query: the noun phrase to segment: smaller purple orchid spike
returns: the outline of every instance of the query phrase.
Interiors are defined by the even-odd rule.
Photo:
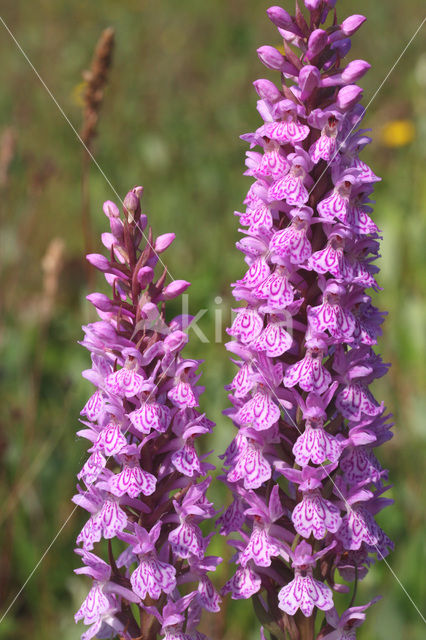
[[[200,361],[184,358],[181,353],[188,341],[186,330],[192,318],[181,316],[166,322],[165,303],[181,294],[190,285],[185,280],[176,280],[166,285],[166,270],[156,279],[155,268],[175,237],[171,232],[154,239],[150,229],[145,247],[140,245],[148,221],[141,211],[140,198],[143,188],[136,187],[125,196],[123,217],[114,203],[106,202],[104,208],[112,232],[101,235],[109,257],[91,253],[88,261],[101,271],[111,289],[110,295],[94,293],[87,297],[97,310],[99,320],[85,327],[83,344],[91,353],[93,366],[82,374],[96,387],[81,413],[83,427],[77,434],[89,441],[89,456],[77,477],[86,487],[79,486],[74,502],[88,512],[89,518],[77,539],[86,567],[76,571],[91,576],[93,585],[75,618],[90,626],[81,638],[118,636],[126,640],[143,637],[147,640],[156,640],[159,633],[170,640],[201,640],[196,629],[203,610],[218,611],[221,600],[208,576],[221,559],[205,555],[210,539],[199,526],[217,513],[205,496],[209,485],[208,473],[214,468],[197,452],[196,439],[211,431],[214,424],[198,409],[203,388],[198,385]],[[90,553],[103,539],[108,540],[108,562]],[[116,559],[113,538],[128,546]],[[135,617],[129,603],[138,604],[140,616]]]

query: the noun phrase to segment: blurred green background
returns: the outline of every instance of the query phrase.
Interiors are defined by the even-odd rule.
[[[97,39],[104,28],[111,25],[116,30],[116,48],[94,148],[97,161],[121,197],[135,184],[145,184],[144,206],[157,233],[173,230],[179,234],[166,259],[173,277],[192,280],[189,311],[208,310],[199,323],[210,342],[203,346],[195,335],[186,353],[205,358],[203,407],[219,426],[205,447],[223,451],[233,435],[233,427],[220,413],[227,403],[222,384],[233,376],[227,353],[214,336],[214,313],[222,313],[225,327],[230,317],[229,283],[244,273],[241,255],[234,249],[238,226],[232,210],[239,209],[249,183],[242,175],[245,147],[238,136],[259,126],[252,80],[265,75],[255,51],[262,44],[280,44],[264,12],[270,3],[260,0],[104,0],[100,2],[41,0],[36,2],[2,0],[3,18],[73,124],[81,127],[82,70],[88,68]],[[71,498],[85,449],[76,436],[79,412],[92,388],[81,377],[81,370],[89,366],[88,354],[76,343],[81,337],[81,324],[94,318],[87,302],[88,275],[83,258],[81,187],[82,148],[78,140],[2,24],[0,24],[0,266],[1,272],[0,381],[0,611],[8,607],[72,511]],[[383,232],[380,284],[385,289],[376,296],[377,305],[389,312],[380,346],[385,360],[393,364],[389,375],[375,386],[376,397],[384,399],[395,415],[395,437],[378,455],[389,469],[396,504],[378,516],[381,524],[397,544],[388,560],[398,580],[384,563],[376,566],[360,586],[358,604],[381,592],[385,597],[371,610],[359,636],[362,640],[424,639],[424,625],[404,589],[421,609],[425,604],[424,467],[426,402],[424,397],[426,181],[424,175],[426,140],[426,56],[424,27],[370,105],[365,124],[373,129],[374,141],[363,157],[383,179],[376,189],[375,219]],[[82,512],[73,514],[0,625],[0,639],[76,640],[81,632],[71,617],[86,594],[88,583],[71,572],[79,563],[73,553],[74,539],[84,520]],[[365,13],[369,20],[355,37],[350,58],[367,58],[373,68],[363,82],[366,105],[424,17],[424,0],[373,2],[365,0],[338,2],[341,19],[351,13]],[[222,614],[204,622],[214,639],[258,639],[250,603],[227,601]],[[101,202],[115,197],[104,178],[93,165],[89,176],[94,248],[100,249],[99,234],[107,228]],[[228,559],[231,551],[217,540],[215,549]],[[218,490],[212,494],[218,508],[226,497]],[[225,579],[226,565],[216,573],[219,583]]]

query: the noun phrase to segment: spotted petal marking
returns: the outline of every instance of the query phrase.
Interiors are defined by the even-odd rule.
[[[77,544],[82,543],[84,550],[92,550],[95,543],[99,542],[102,536],[106,539],[110,539],[114,537],[127,526],[127,517],[125,513],[120,507],[115,500],[106,499],[98,512],[91,516],[84,526],[77,538]]]
[[[284,376],[284,383],[286,387],[293,387],[297,384],[305,391],[314,391],[319,394],[324,393],[331,383],[332,379],[330,373],[322,365],[321,358],[314,358],[308,354],[303,359],[296,363],[288,367]]]
[[[184,475],[191,477],[200,473],[201,473],[201,469],[200,462],[193,443],[188,440],[183,447],[173,454],[171,459],[172,463],[177,470]]]
[[[252,424],[255,429],[259,431],[268,429],[280,419],[280,409],[273,401],[269,393],[262,391],[257,391],[254,395],[237,413],[237,420],[242,424]]]
[[[257,351],[264,351],[269,358],[278,357],[290,349],[293,340],[290,334],[277,322],[269,322],[266,327],[250,346]]]
[[[361,505],[350,509],[348,513],[343,518],[341,527],[335,535],[342,543],[345,549],[350,550],[358,550],[363,542],[373,546],[378,543],[383,533],[371,514]]]
[[[234,463],[235,460],[239,457],[242,452],[246,450],[248,443],[246,436],[238,432],[234,439],[233,439],[223,455],[219,456],[224,460],[224,465],[228,466]]]
[[[264,282],[266,278],[270,275],[270,269],[268,265],[263,258],[262,258],[255,261],[250,267],[243,278],[236,284],[242,285],[250,289],[254,288],[258,286]]]
[[[119,496],[126,494],[133,498],[137,498],[141,492],[146,496],[150,495],[156,490],[156,478],[151,474],[143,470],[138,466],[129,466],[125,465],[123,469],[120,473],[113,476],[109,481],[109,489],[112,494]]]
[[[332,462],[337,462],[341,454],[342,447],[337,439],[322,428],[313,428],[307,427],[303,433],[299,436],[294,445],[292,450],[295,457],[295,461],[299,466],[303,467],[307,466],[310,461],[314,464],[321,464],[328,460]]]
[[[381,331],[380,326],[382,319],[379,314],[376,316],[371,311],[373,310],[364,309],[357,313],[356,318],[356,328],[352,337],[363,344],[372,345],[376,344],[378,336],[381,335]]]
[[[180,380],[176,386],[171,389],[168,393],[168,397],[175,406],[181,409],[190,408],[198,406],[198,401],[193,389],[190,383]]]
[[[114,599],[103,593],[101,584],[95,581],[86,598],[75,616],[76,623],[79,620],[84,619],[85,625],[90,625],[94,623],[114,606]]]
[[[370,553],[377,553],[379,559],[386,557],[394,548],[394,544],[392,540],[380,529],[379,535],[379,539],[376,545],[372,546],[367,546]]]
[[[333,608],[333,601],[331,589],[310,575],[305,576],[297,575],[294,579],[280,590],[278,595],[279,601],[279,607],[289,615],[294,615],[299,608],[306,617],[311,616],[315,607],[321,610],[327,610]]]
[[[341,195],[338,191],[334,190],[332,194],[323,200],[317,205],[317,209],[322,218],[332,221],[336,218],[345,224],[349,224],[351,221],[349,213],[349,198]]]
[[[176,585],[176,571],[174,567],[159,560],[153,557],[145,556],[141,556],[139,565],[135,571],[130,575],[130,581],[134,592],[143,600],[145,599],[147,594],[153,599],[157,600],[163,591],[168,594],[172,592]]]
[[[246,396],[253,387],[255,383],[253,379],[253,372],[251,366],[247,363],[243,363],[238,372],[234,378],[231,384],[231,388],[233,388],[235,392],[235,398],[241,398]],[[256,348],[255,345],[260,338],[260,336],[253,342],[253,347]]]
[[[356,326],[355,316],[348,310],[343,308],[337,304],[332,305],[325,301],[322,305],[308,309],[308,321],[311,327],[317,332],[323,332],[328,331],[332,337],[341,342],[350,340]]]
[[[357,234],[361,235],[365,235],[380,232],[377,226],[364,210],[361,206],[354,206],[350,208],[351,216],[351,227]]]
[[[250,560],[253,560],[256,565],[266,567],[271,565],[271,557],[276,556],[280,554],[280,550],[276,544],[271,541],[266,530],[260,527],[255,527],[252,532],[250,539],[246,547],[240,556],[239,561],[244,568]]]
[[[221,527],[220,532],[221,535],[228,535],[233,531],[239,531],[245,522],[244,507],[241,500],[234,498],[232,503],[218,519],[216,524]]]
[[[181,558],[187,558],[194,556],[200,559],[203,557],[204,553],[203,537],[200,529],[196,524],[185,521],[179,526],[169,533],[168,539],[175,555]]]
[[[340,510],[331,502],[322,497],[319,491],[307,492],[303,497],[302,501],[297,504],[292,513],[292,520],[297,532],[305,538],[309,538],[311,534],[318,540],[324,538],[327,532],[336,532],[339,528],[341,524]]]
[[[285,174],[289,169],[289,164],[286,158],[278,148],[270,151],[265,152],[258,166],[254,171],[254,175],[257,177],[271,177],[275,180]]]
[[[221,599],[219,595],[215,589],[211,581],[205,576],[201,576],[199,581],[198,590],[199,594],[198,599],[202,607],[208,611],[213,612],[218,612],[220,609]]]
[[[330,244],[326,248],[313,254],[308,261],[308,266],[317,272],[322,274],[329,273],[333,275],[336,280],[344,282],[352,280],[354,276],[352,265],[349,262],[345,257],[343,249],[334,249]]]
[[[80,480],[83,478],[87,486],[94,483],[98,478],[103,469],[106,465],[106,460],[100,451],[94,451],[90,456],[77,476]]]
[[[337,396],[336,401],[336,407],[342,414],[346,418],[352,420],[359,420],[363,414],[373,417],[379,415],[383,410],[383,405],[379,405],[369,390],[359,382],[354,382],[341,390]]]
[[[123,368],[113,373],[109,374],[105,381],[105,385],[108,391],[120,397],[126,397],[130,398],[135,396],[141,392],[144,380],[143,376],[132,369]]]
[[[247,599],[259,591],[261,584],[261,578],[254,572],[250,566],[247,566],[243,568],[239,568],[235,574],[225,585],[223,589],[223,593],[231,592],[231,599]]]
[[[376,280],[372,274],[368,269],[367,265],[359,261],[355,261],[352,265],[353,277],[358,282],[356,283],[366,288],[372,287],[376,289],[378,288],[378,284]]]
[[[153,402],[143,402],[140,408],[128,414],[128,416],[134,427],[140,432],[144,434],[149,434],[153,428],[154,429],[163,434],[167,429],[171,420],[170,410],[166,406]]]
[[[90,421],[97,421],[102,414],[105,407],[105,401],[101,391],[97,390],[88,400],[81,412],[81,415],[85,415]]]
[[[263,327],[263,320],[257,311],[253,309],[247,308],[240,311],[239,312],[232,325],[231,329],[228,330],[228,333],[233,336],[240,339],[243,344],[248,344],[258,336]]]
[[[294,298],[294,291],[288,280],[288,278],[278,271],[274,271],[264,282],[264,283],[257,287],[254,292],[257,297],[267,299],[268,306],[278,310],[284,308],[293,302]]]
[[[249,443],[237,459],[234,467],[228,474],[226,479],[230,482],[236,482],[244,478],[244,487],[247,489],[257,489],[265,482],[271,478],[271,466],[255,443]]]
[[[82,543],[83,549],[87,550],[91,550],[94,548],[94,544],[100,541],[102,536],[102,530],[98,523],[92,515],[83,527],[76,540],[77,544]],[[126,522],[127,524],[127,517]]]
[[[291,226],[275,233],[272,238],[269,245],[270,251],[277,254],[282,257],[287,258],[294,264],[301,264],[308,260],[312,251],[311,245],[306,236],[306,229],[296,229],[292,224]]]
[[[273,220],[271,212],[269,207],[262,202],[257,206],[253,210],[250,214],[249,223],[249,230],[253,233],[259,232],[263,228],[267,230],[271,229],[273,225]]]
[[[265,134],[270,138],[281,144],[284,144],[290,142],[294,143],[303,141],[309,134],[310,128],[306,125],[299,124],[297,121],[289,121],[269,123],[265,124]]]
[[[322,134],[319,139],[314,142],[311,146],[309,150],[309,154],[313,162],[317,164],[321,158],[327,162],[332,160],[336,151],[336,137]]]
[[[386,474],[377,459],[372,450],[362,446],[353,447],[346,451],[340,462],[340,467],[343,472],[345,480],[354,485],[363,482],[373,482],[378,483]]]
[[[253,183],[250,187],[243,202],[244,202],[245,205],[249,206],[253,206],[259,199],[255,188],[257,183]]]
[[[309,194],[303,183],[303,178],[300,176],[295,176],[291,172],[284,177],[278,180],[268,189],[268,199],[272,202],[286,199],[287,204],[296,206],[297,205],[301,206],[307,202],[309,198]]]
[[[369,166],[357,157],[353,158],[352,166],[362,172],[358,175],[358,179],[363,182],[368,182],[366,183],[381,181],[381,180],[372,170]]]
[[[127,524],[127,517],[125,513],[115,500],[106,499],[100,511],[95,517],[95,518],[102,530],[103,536],[104,538],[109,539],[115,537],[118,531],[122,531]]]
[[[126,437],[122,434],[120,426],[118,423],[110,423],[100,432],[95,443],[96,448],[102,449],[107,456],[111,456],[117,454],[127,443]]]

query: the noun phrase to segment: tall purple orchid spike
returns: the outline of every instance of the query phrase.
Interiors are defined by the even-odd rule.
[[[257,106],[264,123],[254,132],[241,136],[250,143],[245,174],[254,179],[245,199],[246,211],[237,213],[243,237],[237,244],[248,266],[245,275],[232,286],[237,305],[235,320],[228,332],[235,339],[227,345],[239,369],[230,386],[232,408],[226,411],[239,431],[224,455],[224,480],[233,494],[233,501],[219,521],[223,535],[238,534],[230,541],[236,548],[236,572],[223,589],[235,599],[252,598],[262,626],[276,639],[353,638],[370,604],[355,606],[357,584],[374,560],[383,558],[393,546],[373,517],[390,501],[382,497],[387,477],[373,450],[391,437],[389,418],[368,387],[388,370],[374,350],[384,315],[373,305],[369,289],[378,290],[375,261],[379,254],[380,232],[371,217],[370,199],[377,176],[357,155],[371,139],[361,127],[364,111],[360,104],[362,91],[356,82],[371,66],[363,60],[343,61],[351,46],[350,37],[366,19],[356,14],[339,23],[334,8],[337,0],[305,0],[305,12],[297,3],[295,16],[274,5],[267,12],[284,42],[280,49],[263,45],[257,52],[265,67],[281,72],[279,86],[264,78],[253,83],[259,97]],[[348,591],[349,587],[337,583],[338,575],[353,583],[347,610],[338,615],[333,602],[333,591]]]
[[[81,413],[83,428],[77,434],[90,442],[89,456],[78,476],[82,484],[73,500],[90,514],[77,540],[84,566],[75,572],[90,575],[93,585],[75,618],[91,626],[82,636],[82,640],[98,636],[153,640],[160,636],[172,640],[200,640],[205,637],[196,630],[202,610],[218,611],[220,599],[208,575],[220,563],[220,558],[205,556],[210,538],[203,535],[199,524],[217,513],[205,495],[210,481],[208,473],[213,467],[197,454],[195,438],[211,431],[213,424],[198,409],[202,387],[197,384],[199,361],[184,358],[181,353],[188,340],[185,330],[192,318],[180,316],[168,321],[165,314],[166,301],[179,296],[190,284],[184,281],[175,281],[165,286],[166,269],[157,280],[153,274],[160,255],[172,242],[175,234],[168,233],[154,239],[150,229],[146,246],[141,246],[147,219],[141,212],[140,199],[142,187],[135,187],[124,199],[123,217],[113,202],[104,203],[104,212],[109,220],[111,232],[102,234],[102,241],[108,252],[108,257],[96,254],[86,256],[90,263],[105,274],[112,296],[95,292],[87,297],[96,308],[100,320],[85,327],[83,344],[91,353],[93,367],[82,374],[96,387]],[[92,552],[95,546],[102,559]]]

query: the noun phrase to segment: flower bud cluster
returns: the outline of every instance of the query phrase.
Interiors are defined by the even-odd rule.
[[[203,535],[200,524],[217,513],[205,495],[210,482],[206,475],[213,468],[197,452],[194,440],[212,430],[213,424],[198,409],[202,387],[198,385],[200,361],[185,358],[181,353],[188,340],[186,330],[191,318],[180,316],[168,321],[165,314],[166,301],[180,295],[190,284],[184,280],[165,285],[166,270],[156,279],[155,271],[160,255],[174,240],[174,234],[168,233],[154,239],[150,229],[146,247],[140,246],[148,222],[140,207],[141,186],[127,193],[122,216],[114,203],[106,202],[103,210],[110,222],[110,232],[101,235],[109,256],[94,254],[88,256],[89,262],[103,272],[112,294],[93,293],[87,297],[96,308],[99,320],[85,327],[83,345],[91,352],[92,366],[82,374],[96,387],[82,411],[82,428],[77,434],[89,441],[89,456],[78,475],[81,482],[73,501],[90,514],[76,541],[84,566],[75,572],[88,574],[93,580],[92,588],[75,617],[90,626],[81,638],[119,636],[124,639],[165,637],[171,640],[200,640],[203,636],[196,629],[202,610],[218,611],[220,600],[207,574],[220,562],[220,558],[205,556],[210,537]],[[92,552],[95,546],[109,550],[100,557]],[[135,618],[135,605],[140,611]]]
[[[292,616],[314,618],[318,611],[327,612],[320,638],[352,638],[367,606],[350,608],[339,617],[333,605],[333,591],[349,591],[349,586],[337,583],[337,573],[355,586],[375,559],[386,556],[392,544],[373,517],[391,501],[383,498],[387,476],[373,450],[391,437],[389,418],[368,387],[388,370],[375,350],[384,315],[372,304],[371,291],[380,289],[376,280],[380,235],[371,215],[371,195],[378,178],[358,156],[370,139],[361,125],[364,111],[360,104],[362,90],[356,83],[371,65],[361,59],[345,63],[352,36],[366,19],[356,14],[339,23],[333,10],[336,0],[305,0],[305,13],[297,4],[295,17],[276,5],[267,10],[283,41],[281,49],[264,45],[257,52],[265,67],[281,72],[279,86],[264,78],[253,83],[259,97],[257,108],[264,123],[254,132],[241,137],[250,143],[245,174],[254,179],[244,202],[246,211],[237,212],[243,237],[237,244],[248,267],[243,277],[233,284],[233,294],[238,303],[235,320],[228,332],[235,339],[226,346],[236,358],[238,372],[230,385],[232,408],[226,411],[239,431],[224,455],[225,481],[233,493],[233,502],[220,519],[223,535],[239,532],[235,544],[237,571],[224,588],[236,599],[254,597],[259,616],[266,628],[286,630],[291,638],[313,638],[314,621],[306,635],[299,636]]]

